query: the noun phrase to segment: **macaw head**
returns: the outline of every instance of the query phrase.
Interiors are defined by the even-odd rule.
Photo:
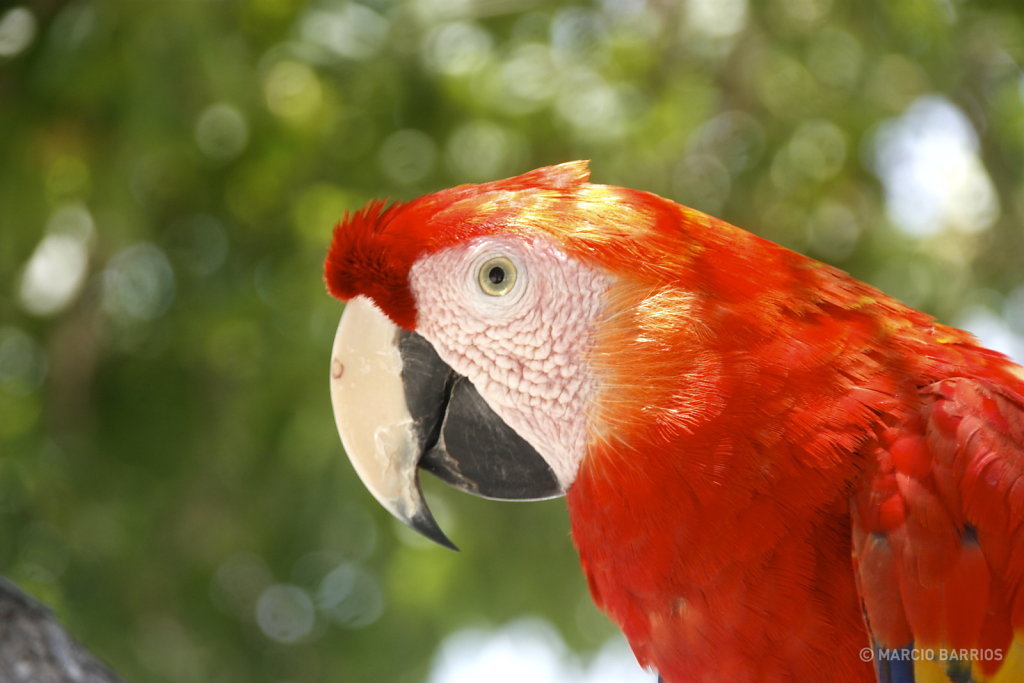
[[[693,310],[699,302],[694,263],[709,246],[679,226],[713,226],[714,239],[730,243],[750,237],[736,229],[649,193],[588,183],[587,162],[569,162],[492,183],[456,187],[387,208],[377,201],[338,223],[324,269],[329,292],[346,302],[332,353],[331,390],[336,420],[345,449],[364,484],[390,512],[427,536],[453,548],[431,516],[419,489],[418,470],[425,469],[464,491],[490,498],[528,500],[560,496],[572,485],[590,443],[597,439],[622,439],[629,429],[665,430],[695,420],[714,407],[701,390],[716,377],[701,349],[702,325]],[[678,366],[681,353],[692,360],[691,372]],[[672,356],[672,372],[659,372]]]

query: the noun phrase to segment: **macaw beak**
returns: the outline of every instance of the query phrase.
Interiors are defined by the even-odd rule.
[[[457,488],[482,497],[507,500],[540,500],[564,494],[555,474],[541,456],[492,411],[469,380],[451,370],[422,336],[397,327],[367,297],[359,296],[349,301],[342,315],[333,346],[330,377],[333,411],[342,443],[360,479],[375,498],[398,519],[437,543],[457,550],[437,524],[421,493],[418,470],[425,469]]]

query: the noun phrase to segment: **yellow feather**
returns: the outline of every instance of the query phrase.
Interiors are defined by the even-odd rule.
[[[914,677],[915,683],[950,683],[950,679],[947,675],[946,670],[946,663],[941,661],[918,661],[914,663]]]
[[[972,681],[976,683],[1019,683],[1024,680],[1024,634],[1018,634],[1008,651],[1004,653],[995,653],[994,656],[1004,662],[994,677],[984,677],[976,661],[971,666]],[[949,683],[954,679],[949,675],[951,667],[957,667],[956,662],[950,662],[947,650],[938,647],[922,650],[922,657],[914,663],[915,683]],[[955,680],[963,680],[959,677]]]
[[[1017,633],[1015,638],[1006,655],[1003,665],[994,677],[988,678],[982,677],[975,666],[974,676],[978,683],[1019,683],[1024,680],[1024,633]]]

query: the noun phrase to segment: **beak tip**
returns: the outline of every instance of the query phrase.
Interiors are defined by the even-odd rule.
[[[452,542],[442,530],[433,517],[432,513],[424,506],[419,509],[408,521],[408,525],[413,529],[429,539],[441,545],[454,551],[458,552],[459,548]]]

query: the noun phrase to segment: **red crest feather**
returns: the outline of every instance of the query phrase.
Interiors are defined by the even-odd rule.
[[[419,258],[471,237],[493,231],[522,208],[526,194],[549,199],[570,197],[590,179],[587,161],[576,161],[537,169],[515,177],[477,185],[463,185],[421,197],[406,203],[397,203],[385,208],[385,201],[375,200],[353,214],[346,214],[334,229],[332,242],[325,264],[325,279],[329,292],[338,299],[347,300],[359,295],[367,295],[397,324],[407,329],[414,329],[416,319],[415,302],[408,284],[409,270]]]

